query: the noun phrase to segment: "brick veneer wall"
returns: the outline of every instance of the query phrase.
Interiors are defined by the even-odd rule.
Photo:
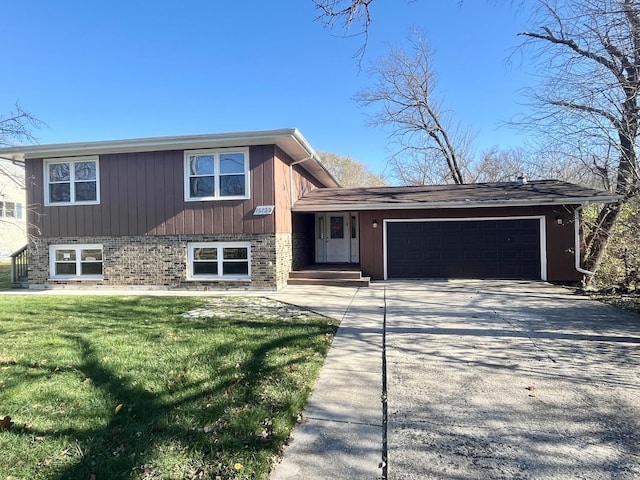
[[[276,255],[277,259],[276,266],[276,278],[278,286],[279,287],[286,285],[288,279],[289,273],[292,269],[292,235],[287,233],[276,234]]]
[[[315,238],[304,233],[293,233],[292,238],[292,270],[298,270],[308,265],[315,263],[314,246],[315,248]]]
[[[226,234],[221,235],[141,236],[105,237],[55,237],[34,239],[29,246],[29,283],[32,288],[60,286],[82,287],[87,286],[133,286],[159,288],[197,289],[204,290],[211,288],[238,289],[278,289],[285,285],[291,266],[291,234]],[[251,242],[251,280],[218,280],[196,281],[186,280],[187,268],[187,242]],[[101,244],[103,248],[103,280],[54,280],[49,278],[49,246],[61,244]]]

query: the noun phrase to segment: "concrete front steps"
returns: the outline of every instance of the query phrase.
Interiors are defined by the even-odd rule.
[[[361,271],[353,270],[306,269],[297,271],[290,272],[288,280],[288,285],[311,285],[332,286],[355,287],[369,287],[370,281],[370,277],[363,277]]]

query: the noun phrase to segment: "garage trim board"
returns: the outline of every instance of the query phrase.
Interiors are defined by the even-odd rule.
[[[547,262],[546,229],[545,216],[502,216],[504,217],[493,216],[489,217],[474,217],[452,218],[416,218],[412,219],[408,218],[386,219],[383,220],[383,253],[384,279],[389,280],[389,241],[388,234],[389,224],[396,223],[411,223],[442,222],[469,222],[492,221],[527,220],[537,220],[539,224],[539,243],[540,275],[539,280],[547,281]]]

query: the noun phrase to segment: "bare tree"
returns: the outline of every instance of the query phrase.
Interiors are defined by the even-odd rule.
[[[516,148],[505,150],[495,147],[482,153],[479,159],[471,164],[468,168],[467,177],[471,183],[501,182],[512,181],[519,176],[524,176],[530,179],[539,178],[529,166],[529,152],[522,148]]]
[[[318,18],[324,22],[326,26],[333,26],[337,23],[348,31],[353,23],[360,24],[363,31],[366,32],[371,22],[371,18],[370,7],[374,0],[313,0],[314,5],[321,12]]]
[[[639,93],[640,89],[640,0],[568,0],[562,1],[538,0],[540,6],[537,19],[539,29],[520,33],[528,39],[524,44],[536,47],[540,66],[539,74],[545,82],[532,93],[538,114],[529,120],[529,125],[536,125],[557,142],[562,142],[568,149],[589,152],[595,169],[601,172],[602,178],[613,178],[612,189],[623,197],[623,204],[609,204],[602,209],[592,230],[585,240],[585,265],[588,270],[596,271],[606,250],[608,239],[618,219],[624,203],[637,196],[640,190],[637,150],[640,115]]]
[[[40,127],[43,123],[24,110],[16,103],[14,110],[7,115],[0,115],[0,146],[10,146],[20,143],[34,143],[36,140],[32,133],[32,129]],[[11,214],[7,214],[6,209],[4,215],[0,215],[0,228],[7,234],[12,234],[17,229],[19,234],[23,234],[28,238],[26,230],[26,225],[16,221],[15,217],[19,216],[16,210]],[[7,181],[15,181],[23,187],[26,180],[24,177],[24,166],[19,162],[8,160],[7,162],[13,163],[19,166],[22,170],[19,174],[13,171],[8,171],[5,169],[0,170],[0,176]],[[0,197],[4,197],[8,189],[7,185],[0,180]],[[23,178],[18,178],[21,174]]]
[[[338,24],[345,32],[350,32],[353,24],[359,25],[359,30],[354,35],[362,35],[364,38],[361,46],[353,56],[360,62],[364,55],[368,41],[368,36],[371,19],[370,6],[374,0],[313,0],[315,6],[321,12],[315,19],[323,22],[326,26],[332,28]]]
[[[349,157],[339,155],[334,153],[322,152],[317,152],[321,159],[322,163],[343,188],[365,187],[374,187],[385,186],[387,183],[383,177],[370,171],[366,165]]]
[[[19,104],[15,104],[15,110],[6,115],[0,115],[0,145],[5,146],[10,146],[19,143],[34,143],[36,140],[30,131],[42,125],[42,122],[37,119],[29,113],[22,109]]]
[[[443,161],[448,172],[447,181],[459,184],[465,183],[463,172],[467,163],[472,137],[469,132],[454,125],[450,111],[445,109],[437,90],[437,79],[431,64],[432,50],[419,33],[414,33],[409,44],[411,49],[408,54],[403,48],[391,48],[387,56],[374,63],[371,69],[374,85],[359,92],[354,99],[362,106],[377,109],[368,118],[368,125],[388,128],[390,141],[398,146],[391,162],[394,175],[406,184],[416,184],[432,167],[440,173]],[[405,178],[410,173],[408,166],[416,170],[418,180]]]
[[[413,186],[451,183],[451,177],[447,167],[442,161],[434,161],[434,158],[427,152],[416,150],[409,150],[402,153],[393,154],[389,159],[389,168],[392,176],[402,185]]]

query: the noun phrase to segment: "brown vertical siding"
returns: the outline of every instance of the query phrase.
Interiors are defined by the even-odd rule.
[[[360,212],[360,263],[364,274],[378,280],[384,278],[384,249],[383,245],[384,219],[465,218],[532,216],[545,216],[547,251],[547,277],[549,281],[579,281],[582,275],[574,269],[574,231],[573,216],[574,206],[558,206],[556,207],[523,207],[501,208],[464,209],[418,210],[374,211],[366,211]],[[559,216],[563,218],[563,225],[558,225],[556,219]],[[372,227],[373,220],[377,220],[378,224],[377,230]]]
[[[281,233],[291,233],[292,229],[291,208],[291,180],[289,166],[293,161],[289,156],[280,149],[276,149],[274,168],[274,189],[278,194],[274,194],[275,204],[275,210],[276,232]]]
[[[553,208],[549,207],[545,212],[546,219],[547,241],[547,257],[548,279],[551,281],[579,281],[582,275],[575,270],[575,265],[574,246],[575,242],[574,221],[575,206],[560,206]],[[558,225],[557,220],[559,216],[562,220],[562,225]]]
[[[149,152],[101,155],[99,159],[100,181],[100,204],[76,206],[44,206],[43,160],[39,159],[26,161],[26,176],[33,179],[27,186],[27,196],[30,207],[28,214],[32,233],[46,237],[87,236],[162,235],[236,233],[275,233],[275,216],[252,216],[256,205],[275,205],[274,180],[274,145],[250,147],[250,198],[246,200],[184,202],[184,151]]]
[[[274,181],[271,186],[276,189],[274,193],[276,207],[275,211],[276,215],[276,231],[279,233],[292,233],[291,200],[291,192],[292,188],[294,201],[300,198],[306,193],[317,188],[322,188],[322,185],[314,178],[299,164],[293,166],[293,185],[291,181],[290,166],[294,160],[279,148],[275,148],[275,170]]]

